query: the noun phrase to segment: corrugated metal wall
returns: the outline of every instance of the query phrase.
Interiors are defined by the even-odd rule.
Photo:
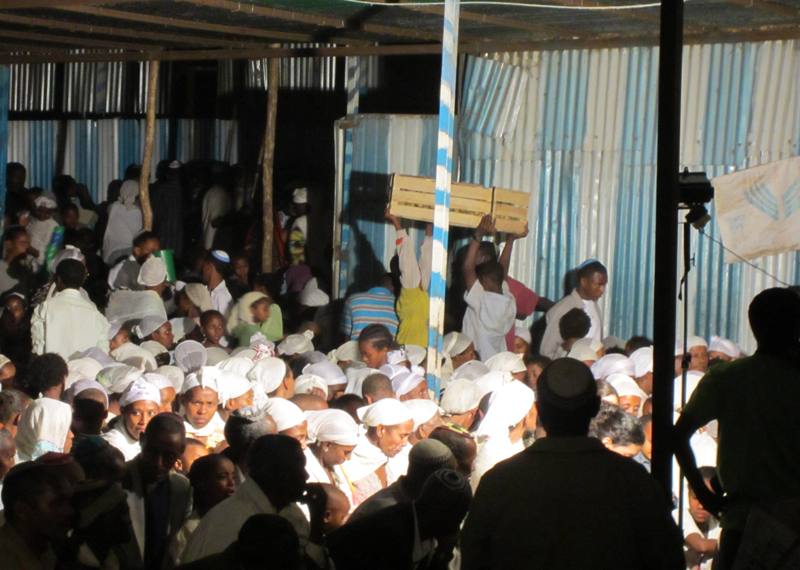
[[[104,200],[108,182],[123,176],[126,166],[140,162],[145,136],[145,121],[138,119],[106,119],[100,120],[40,121],[9,121],[8,160],[23,163],[28,169],[27,186],[49,189],[53,178],[58,173],[57,152],[59,137],[64,137],[63,167],[60,173],[69,174],[87,185],[95,200]],[[237,125],[235,121],[177,119],[177,149],[175,157],[169,157],[169,119],[157,119],[152,166],[162,159],[175,158],[184,162],[196,159],[211,159],[235,163],[238,159]],[[65,129],[62,135],[59,129]]]
[[[622,337],[652,333],[652,302],[656,152],[657,47],[509,53],[494,58],[510,68],[504,73],[480,60],[467,57],[463,93],[491,79],[493,110],[477,129],[461,128],[459,139],[460,180],[532,192],[529,238],[515,248],[511,273],[541,293],[554,298],[561,296],[563,275],[586,258],[596,257],[610,268],[610,285],[604,302],[608,332]],[[684,85],[682,123],[682,164],[713,176],[797,155],[800,141],[800,59],[795,41],[691,46],[684,51]],[[719,334],[736,339],[749,349],[754,347],[745,316],[748,303],[759,290],[778,283],[757,270],[742,264],[725,265],[720,247],[696,233],[691,240],[696,263],[690,281],[689,334]],[[361,117],[354,129],[354,169],[431,175],[436,118]],[[800,255],[793,253],[757,260],[757,265],[784,282],[800,281]],[[364,229],[378,252],[392,241],[379,222]],[[516,120],[499,128],[491,122],[517,113]],[[466,118],[481,110],[465,108],[471,101],[465,98],[460,111]],[[528,76],[523,93],[519,92],[519,70]],[[410,161],[398,164],[392,153],[409,156]],[[431,151],[427,161],[415,154],[425,147]],[[712,220],[705,232],[720,237]],[[403,141],[400,146],[386,144],[387,139]],[[497,102],[520,107],[504,109]]]

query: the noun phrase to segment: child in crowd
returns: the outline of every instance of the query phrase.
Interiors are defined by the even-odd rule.
[[[203,345],[207,348],[216,347],[227,351],[227,347],[223,344],[226,332],[225,318],[219,311],[213,310],[203,312],[200,319],[201,328],[205,338]]]
[[[249,346],[253,335],[260,333],[273,342],[279,341],[283,336],[283,316],[279,305],[273,302],[268,294],[254,291],[247,293],[241,297],[233,309],[227,323],[228,333],[235,337],[238,346]]]
[[[711,570],[715,556],[719,548],[719,540],[721,532],[719,521],[704,508],[691,489],[689,489],[689,498],[688,513],[684,513],[683,522],[683,530],[687,570]],[[711,488],[711,482],[715,475],[714,467],[705,466],[700,468],[700,472],[707,487]]]
[[[47,194],[43,194],[35,199],[34,204],[35,205],[34,216],[29,223],[27,229],[31,239],[31,246],[36,252],[36,260],[41,266],[44,262],[47,248],[50,242],[53,232],[60,225],[52,218],[57,208],[55,197]]]
[[[378,324],[368,326],[363,329],[358,338],[358,343],[362,361],[369,367],[374,369],[378,369],[382,366],[388,364],[388,353],[399,348],[396,344],[392,335],[386,327]]]
[[[559,331],[562,339],[564,339],[561,345],[563,353],[561,356],[566,356],[577,341],[587,336],[591,328],[591,321],[587,313],[582,309],[578,308],[574,308],[563,315],[559,321]]]

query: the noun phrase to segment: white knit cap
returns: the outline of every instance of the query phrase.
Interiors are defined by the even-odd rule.
[[[160,343],[156,341],[152,340],[148,340],[141,343],[140,348],[144,349],[155,357],[168,352],[167,348]]]
[[[631,354],[629,358],[633,362],[634,368],[633,378],[640,378],[653,371],[653,348],[650,346],[646,346],[638,349]]]
[[[515,328],[515,337],[520,338],[526,342],[527,344],[531,344],[532,339],[530,331],[527,327],[517,325]]]
[[[314,347],[312,341],[314,335],[312,331],[305,331],[304,333],[288,335],[278,346],[278,353],[282,355],[290,355],[301,354],[314,351]]]
[[[610,354],[604,356],[595,362],[591,367],[591,371],[596,379],[604,379],[615,373],[624,374],[631,377],[634,373],[634,366],[632,361],[624,355],[620,354]]]
[[[491,371],[507,372],[513,374],[527,371],[523,360],[522,355],[507,351],[503,351],[494,355],[484,362]]]
[[[151,353],[130,342],[123,344],[111,352],[111,356],[117,361],[133,367],[137,368],[141,371],[153,371],[158,367],[155,359]]]
[[[405,349],[408,362],[413,366],[420,366],[425,359],[427,355],[426,349],[421,346],[415,345],[405,345]]]
[[[184,383],[180,391],[181,394],[185,394],[195,388],[199,387],[213,390],[219,394],[218,380],[221,372],[217,368],[205,366],[199,370],[186,376]]]
[[[305,285],[299,296],[299,301],[300,305],[308,307],[321,307],[326,305],[331,301],[328,295],[318,287],[317,278],[312,278]]]
[[[494,393],[491,399],[487,413],[477,430],[476,435],[480,437],[492,437],[503,436],[508,437],[508,431],[510,427],[514,426],[524,419],[530,411],[535,401],[535,394],[527,385],[518,381],[513,381],[506,384]]]
[[[708,344],[704,338],[697,336],[689,336],[687,340],[687,349],[690,350],[696,347],[704,347],[708,348]],[[683,349],[684,344],[682,340],[678,339],[676,343],[675,352],[675,356],[680,356],[684,354]]]
[[[295,188],[292,193],[292,197],[293,203],[298,204],[308,204],[308,189],[304,187]]]
[[[181,388],[185,379],[185,374],[179,367],[171,365],[164,365],[157,368],[156,373],[168,378],[172,386],[176,391],[180,391]]]
[[[379,425],[390,426],[401,424],[413,419],[410,410],[399,401],[393,398],[385,398],[370,405],[362,407],[357,409],[357,415],[364,425],[371,427],[375,427]]]
[[[615,374],[610,375],[606,378],[606,382],[613,387],[619,397],[625,397],[632,396],[639,397],[643,401],[647,399],[647,395],[631,377],[624,374]]]
[[[256,363],[247,375],[248,379],[259,386],[267,395],[277,390],[283,381],[287,374],[287,367],[284,361],[278,358],[268,357],[260,360]]]
[[[476,360],[465,362],[454,371],[451,379],[460,379],[475,380],[486,374],[491,370],[483,363]]]
[[[175,389],[172,380],[168,377],[160,373],[146,373],[142,376],[146,381],[150,383],[158,389],[166,389],[170,388]]]
[[[357,340],[351,340],[346,342],[328,354],[328,358],[335,363],[338,362],[351,362],[360,361],[361,359],[359,348]]]
[[[295,379],[295,394],[311,394],[315,388],[323,392],[325,398],[328,399],[328,386],[324,379],[316,375],[303,373]]]
[[[82,357],[71,360],[67,362],[67,368],[70,373],[74,372],[87,379],[94,380],[103,368],[103,365],[93,358],[87,357]],[[0,362],[0,369],[5,363]]]
[[[408,370],[398,375],[391,380],[393,390],[398,397],[406,394],[410,392],[422,383],[426,381],[424,373],[420,374],[421,369],[418,367],[413,367],[419,370]]]
[[[344,446],[355,446],[358,442],[359,429],[357,423],[348,413],[338,409],[328,409],[317,411],[309,411],[305,413],[308,423],[308,434],[309,442],[327,442]]]
[[[459,332],[452,332],[445,335],[443,339],[443,352],[451,357],[457,356],[465,351],[473,341],[465,333]]]
[[[244,377],[247,377],[247,375],[254,366],[254,362],[250,359],[237,356],[230,357],[216,365],[220,370],[232,372]]]
[[[313,364],[306,365],[303,369],[303,374],[309,374],[317,376],[321,378],[326,382],[328,386],[338,385],[347,383],[347,378],[345,374],[339,366],[327,360],[324,360]]]
[[[198,370],[207,364],[208,358],[206,348],[199,342],[192,340],[187,340],[178,344],[175,349],[174,355],[177,366],[186,374]]]
[[[149,401],[154,402],[159,405],[161,404],[161,399],[159,390],[155,385],[140,377],[130,384],[122,394],[120,398],[119,403],[122,408],[139,401]]]
[[[284,431],[301,424],[306,421],[306,417],[303,411],[297,405],[290,401],[282,398],[270,398],[263,409],[272,417],[276,424],[278,432]]]
[[[741,351],[737,344],[733,341],[716,336],[712,336],[709,346],[709,352],[718,352],[726,355],[732,358],[739,358],[741,355]]]
[[[441,399],[440,405],[446,414],[462,414],[468,412],[477,408],[482,397],[481,389],[475,382],[464,379],[458,379],[450,382],[447,386]]]
[[[111,394],[122,394],[128,386],[141,376],[141,370],[133,367],[122,364],[118,364],[113,366],[105,368],[97,375],[97,381]]]
[[[474,382],[480,391],[481,398],[491,392],[496,392],[506,384],[511,382],[515,382],[517,380],[511,380],[506,373],[495,371],[490,371],[485,374],[474,381]]]
[[[165,263],[160,257],[150,256],[140,269],[137,280],[138,284],[147,287],[152,287],[160,285],[166,281],[167,277],[167,269]]]
[[[145,315],[135,328],[136,335],[141,339],[145,338],[155,332],[168,321],[165,316],[155,315]]]
[[[251,382],[244,377],[232,372],[219,370],[217,381],[220,405],[224,407],[228,401],[242,396],[253,389]]]
[[[443,412],[436,403],[428,399],[414,399],[403,402],[403,403],[410,411],[414,422],[414,431],[422,425],[429,421],[437,414],[441,414]]]
[[[379,370],[364,366],[363,365],[359,366],[352,365],[346,369],[346,375],[348,379],[348,383],[345,389],[345,394],[354,394],[360,397],[363,397],[362,387],[365,379],[372,374],[380,373]]]

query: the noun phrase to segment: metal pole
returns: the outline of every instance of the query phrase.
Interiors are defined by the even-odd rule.
[[[677,283],[677,256],[678,252],[677,223],[680,129],[680,106],[683,28],[683,0],[662,0],[659,62],[658,141],[654,307],[654,377],[653,404],[653,451],[652,474],[670,493],[672,488],[672,455],[671,434],[673,423],[674,365]]]
[[[428,386],[439,398],[441,364],[439,356],[441,352],[445,312],[445,300],[450,200],[450,194],[452,178],[455,99],[458,38],[459,0],[446,0],[445,4],[442,47],[442,54],[436,176],[431,280],[429,288],[429,310],[428,367]]]

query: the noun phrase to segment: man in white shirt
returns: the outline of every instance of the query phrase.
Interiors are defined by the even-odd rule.
[[[559,324],[561,317],[571,310],[577,308],[581,309],[590,317],[591,325],[587,338],[594,340],[602,341],[603,335],[603,314],[598,302],[604,293],[608,282],[608,275],[607,270],[603,264],[595,260],[589,260],[581,265],[578,269],[578,285],[571,293],[562,299],[551,308],[546,315],[547,326],[541,344],[539,353],[550,358],[558,358],[561,354],[563,340],[559,330]]]
[[[225,278],[230,269],[230,258],[227,252],[220,250],[215,250],[208,253],[203,263],[202,268],[202,278],[208,289],[211,297],[213,308],[222,314],[227,317],[233,302],[233,298],[226,285]]]
[[[80,289],[87,276],[87,270],[83,263],[75,259],[64,259],[56,266],[56,294],[39,305],[30,320],[34,354],[56,353],[67,360],[77,353],[96,347],[107,353],[109,346],[108,335],[109,323],[92,302],[81,293]]]

